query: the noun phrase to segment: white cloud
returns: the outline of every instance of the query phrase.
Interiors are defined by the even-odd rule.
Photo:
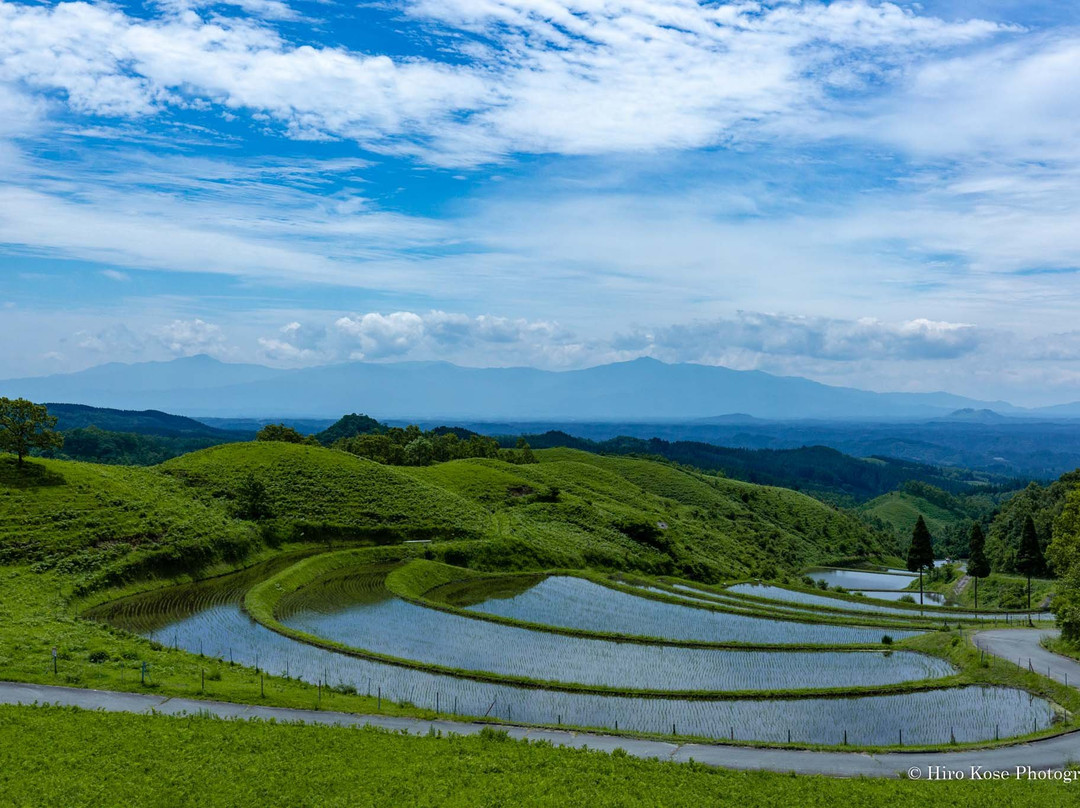
[[[73,345],[79,349],[103,357],[113,358],[120,357],[127,357],[139,355],[143,349],[143,339],[124,324],[120,323],[115,323],[96,331],[85,330],[76,332],[73,336]]]
[[[417,346],[424,336],[424,322],[420,316],[411,312],[395,312],[388,315],[369,313],[356,317],[344,316],[337,319],[334,324],[337,333],[343,336],[352,347],[349,353],[351,359],[376,359],[404,355]]]
[[[191,320],[175,320],[155,330],[152,334],[164,347],[167,351],[176,356],[186,356],[204,353],[215,355],[225,354],[227,348],[225,336],[220,326],[196,318]]]
[[[918,319],[899,323],[889,323],[870,318],[847,320],[750,312],[740,312],[736,317],[647,329],[638,328],[615,338],[614,347],[625,352],[650,355],[669,361],[690,361],[711,364],[730,364],[733,356],[749,354],[765,356],[796,357],[842,362],[866,360],[933,360],[956,359],[974,352],[982,345],[982,333],[972,325]]]
[[[149,19],[133,18],[114,8],[73,2],[44,7],[0,3],[0,78],[63,94],[76,111],[108,116],[145,116],[170,106],[211,105],[224,111],[245,110],[273,121],[294,139],[346,138],[376,149],[422,153],[435,162],[470,163],[517,151],[586,154],[645,149],[701,147],[748,135],[779,116],[804,125],[815,110],[828,107],[831,90],[876,82],[934,52],[982,40],[1004,29],[988,21],[948,22],[911,13],[894,5],[860,2],[711,5],[687,0],[630,0],[612,5],[573,0],[558,3],[547,0],[425,0],[407,5],[408,13],[447,36],[472,62],[388,58],[333,47],[292,44],[267,24],[232,18],[203,18],[191,9]]]

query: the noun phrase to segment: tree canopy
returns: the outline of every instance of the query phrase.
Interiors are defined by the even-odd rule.
[[[39,405],[22,398],[16,399],[0,397],[0,449],[16,454],[20,466],[32,449],[57,449],[63,446],[63,438],[54,429],[58,419],[50,415],[44,405]]]
[[[967,565],[967,574],[977,579],[988,577],[991,571],[990,566],[985,554],[985,536],[981,526],[978,522],[972,522],[969,541],[969,557]]]
[[[1021,541],[1017,556],[1017,569],[1029,577],[1043,575],[1046,571],[1046,563],[1032,516],[1028,516],[1024,523]]]
[[[294,428],[280,424],[268,424],[258,431],[255,440],[260,441],[274,441],[299,444],[318,445],[318,441],[313,436],[305,436]]]

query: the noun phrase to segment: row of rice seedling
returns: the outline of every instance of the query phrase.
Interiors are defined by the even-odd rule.
[[[344,596],[336,610],[303,609],[304,598],[315,597],[322,606],[328,600],[318,583],[299,589],[289,611],[278,615],[283,625],[358,649],[439,666],[541,680],[631,689],[708,691],[796,689],[853,686],[871,686],[949,676],[955,671],[945,662],[937,658],[910,653],[721,650],[636,644],[558,635],[451,614],[395,599],[357,602]]]
[[[920,610],[875,604],[871,601],[866,602],[854,601],[763,584],[753,584],[745,583],[727,587],[728,592],[766,598],[776,602],[783,607],[793,603],[848,611],[873,613],[910,618],[919,616],[954,619],[1005,620],[1004,615],[992,613],[955,612],[933,606],[925,606]],[[689,588],[676,585],[680,590]]]
[[[840,744],[861,745],[895,744],[902,738],[905,745],[974,741],[1012,736],[1046,728],[1053,721],[1049,703],[1017,690],[971,687],[874,697],[711,702],[596,695],[520,688],[451,677],[354,658],[293,641],[258,625],[243,613],[240,604],[248,582],[219,581],[213,593],[204,585],[198,598],[189,597],[184,586],[161,594],[161,612],[169,615],[165,621],[150,620],[154,639],[169,645],[255,667],[270,674],[287,676],[348,690],[355,689],[389,701],[407,702],[445,712],[533,724],[589,726],[626,731],[685,735],[749,741],[787,742],[789,735],[793,743]],[[153,611],[153,604],[143,598],[132,627]],[[179,601],[187,604],[182,616],[172,606]]]
[[[592,631],[601,631],[684,640],[770,644],[852,644],[881,642],[882,630],[869,627],[822,625],[776,620],[746,615],[708,610],[643,598],[571,576],[551,576],[514,597],[492,599],[466,608],[476,611],[525,621]],[[890,632],[898,640],[917,632]],[[666,595],[671,594],[665,590],[654,589]]]
[[[775,601],[753,601],[734,595],[701,591],[685,585],[673,584],[668,588],[646,585],[637,585],[641,590],[680,600],[692,607],[712,606],[732,613],[774,621],[793,621],[816,626],[830,625],[817,621],[830,620],[844,620],[857,621],[864,626],[879,626],[869,631],[876,633],[884,631],[895,640],[918,635],[939,625],[917,620],[918,611],[905,616],[910,619],[900,620],[890,615],[875,615],[871,613],[846,613],[840,610],[830,614],[815,606]],[[897,627],[898,621],[901,626],[922,625],[923,631]]]

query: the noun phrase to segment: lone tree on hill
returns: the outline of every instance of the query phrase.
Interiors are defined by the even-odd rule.
[[[237,514],[240,518],[257,521],[270,517],[272,513],[270,503],[270,498],[265,485],[252,474],[248,474],[237,489],[236,508]]]
[[[1046,570],[1046,563],[1033,520],[1030,515],[1025,519],[1020,545],[1017,556],[1017,569],[1027,576],[1027,606],[1029,613],[1031,609],[1031,580],[1033,576],[1043,574]]]
[[[931,535],[921,514],[914,527],[912,539],[907,558],[907,567],[910,572],[919,572],[920,594],[920,605],[923,605],[923,571],[934,566],[934,554]]]
[[[979,579],[988,577],[990,573],[990,567],[984,552],[985,542],[985,536],[979,522],[973,522],[970,533],[969,542],[969,558],[967,566],[967,574],[974,579],[974,608],[978,610],[978,587]]]
[[[18,459],[18,466],[22,466],[25,458],[33,448],[44,449],[63,447],[63,437],[54,430],[58,419],[54,416],[49,415],[45,406],[36,404],[22,398],[12,400],[5,397],[0,397],[0,449],[16,454]]]
[[[516,448],[519,452],[519,462],[522,464],[533,464],[538,462],[531,447],[524,437],[522,436],[517,439]]]

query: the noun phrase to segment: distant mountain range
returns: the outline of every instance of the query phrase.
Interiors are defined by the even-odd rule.
[[[25,397],[40,402],[68,402],[123,409],[159,409],[191,416],[215,416],[225,418],[335,418],[345,412],[365,412],[379,418],[655,420],[659,421],[708,419],[731,424],[754,419],[918,419],[950,417],[965,421],[964,411],[992,410],[995,416],[1080,417],[1080,403],[1027,411],[1005,402],[983,402],[947,393],[881,393],[826,385],[803,378],[693,364],[667,364],[647,358],[577,370],[556,372],[525,368],[466,368],[443,362],[347,363],[293,370],[221,362],[202,354],[170,361],[129,364],[111,363],[75,373],[0,381],[0,395]]]

